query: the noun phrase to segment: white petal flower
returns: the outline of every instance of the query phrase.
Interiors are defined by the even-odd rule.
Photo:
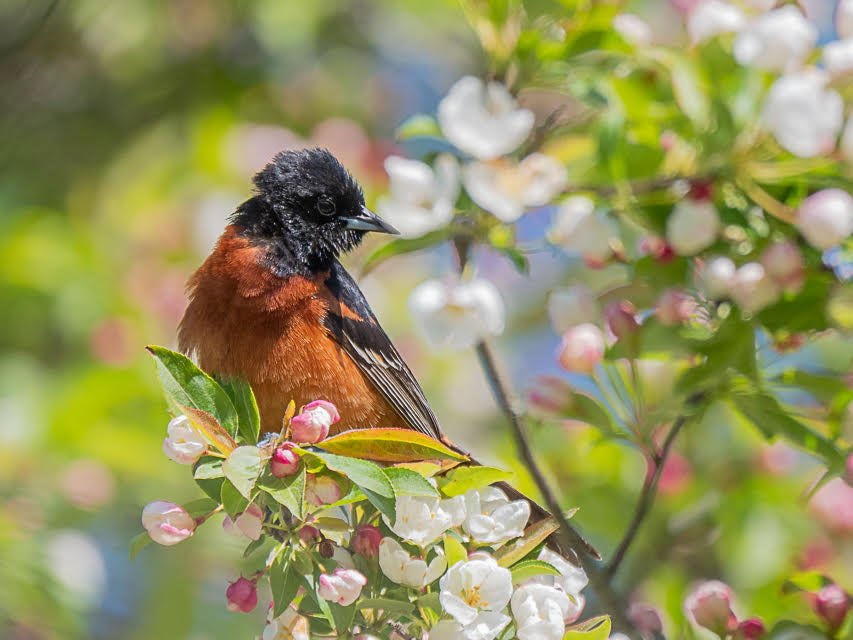
[[[740,8],[722,0],[704,0],[693,8],[688,16],[687,27],[692,43],[700,43],[722,34],[738,32],[746,25],[746,19]]]
[[[446,559],[442,550],[436,548],[437,554],[428,565],[423,559],[412,557],[395,539],[385,536],[379,544],[379,565],[384,574],[393,582],[414,588],[419,589],[433,582],[443,574],[446,568]]]
[[[589,581],[585,572],[582,568],[571,563],[562,556],[544,546],[539,555],[538,559],[548,563],[560,572],[560,576],[542,575],[533,578],[528,582],[543,584],[561,589],[571,596],[579,596],[582,590],[587,586]]]
[[[293,608],[289,607],[277,618],[268,619],[262,635],[262,640],[310,640],[310,632],[308,619],[300,615]]]
[[[321,574],[318,579],[317,595],[322,599],[333,602],[343,606],[348,606],[357,600],[361,593],[362,589],[367,583],[366,577],[357,570],[337,568],[332,574]]]
[[[686,256],[695,255],[715,242],[719,234],[721,227],[719,215],[713,203],[708,200],[700,200],[686,199],[679,202],[675,207],[667,220],[666,233],[667,241],[679,255]]]
[[[848,38],[853,37],[853,0],[840,0],[836,12],[836,30],[840,38]]]
[[[429,631],[429,640],[493,640],[499,636],[512,619],[508,616],[496,611],[483,611],[477,615],[473,622],[464,626],[455,620],[441,620]]]
[[[853,70],[853,38],[852,38],[827,43],[823,49],[823,57],[824,65],[829,74],[834,77],[850,74]]]
[[[501,611],[509,603],[512,592],[512,580],[510,570],[500,566],[491,556],[483,554],[474,559],[456,562],[440,580],[440,601],[444,611],[451,615],[462,625],[468,625],[474,622],[481,611]]]
[[[501,489],[491,486],[468,491],[464,496],[467,516],[462,526],[465,532],[476,542],[494,545],[499,545],[522,535],[530,516],[530,504],[525,500],[510,501]]]
[[[706,297],[713,300],[723,298],[729,295],[730,290],[734,282],[736,271],[736,266],[730,258],[722,256],[718,256],[710,259],[703,265],[699,278],[699,286]]]
[[[775,137],[781,146],[799,157],[813,157],[831,151],[835,145],[836,138],[843,124],[843,100],[835,90],[827,88],[827,76],[815,70],[811,70],[779,77],[771,87],[762,109],[762,123]]]
[[[438,106],[438,119],[442,131],[448,140],[461,150],[483,160],[492,159],[512,152],[517,149],[530,133],[534,124],[534,114],[527,109],[520,108],[505,86],[495,82],[485,83],[477,77],[467,76],[457,81],[450,89]]]
[[[561,640],[565,631],[565,620],[569,613],[571,605],[568,595],[564,592],[556,588],[540,584],[524,584],[516,590],[511,599],[511,610],[517,626],[517,636],[519,640]]]
[[[547,309],[550,322],[553,329],[557,334],[562,334],[573,326],[586,323],[593,323],[600,318],[600,307],[593,292],[586,286],[580,284],[565,288],[555,289],[549,293]]]
[[[775,302],[780,297],[780,288],[766,272],[763,266],[756,262],[751,262],[740,267],[737,271],[730,292],[732,298],[745,313],[755,313]]]
[[[853,198],[846,192],[840,189],[824,189],[810,196],[801,204],[797,214],[797,227],[801,233],[812,246],[818,249],[825,250],[841,244],[853,233]]]
[[[399,496],[396,505],[396,519],[392,526],[384,515],[383,518],[392,531],[403,539],[422,547],[429,545],[450,528],[459,525],[464,518],[464,510],[462,496],[444,500],[437,498],[409,496]]]
[[[502,299],[496,287],[490,281],[475,278],[467,281],[450,281],[434,279],[424,282],[413,290],[409,299],[409,308],[416,325],[429,344],[438,347],[467,348],[476,343],[481,337],[501,334],[505,324],[505,312]]]
[[[607,260],[612,254],[610,243],[613,238],[618,237],[618,229],[614,223],[604,215],[596,213],[594,203],[586,196],[571,196],[562,203],[548,234],[549,241],[569,251],[579,253],[585,260],[595,263],[601,263]]]
[[[203,437],[196,431],[187,417],[181,415],[172,419],[167,425],[167,438],[164,439],[162,447],[166,456],[179,464],[193,464],[206,452],[207,444]]]
[[[196,522],[183,507],[173,503],[164,501],[155,501],[145,506],[142,513],[142,524],[153,541],[164,546],[172,546],[193,535]]]
[[[378,212],[382,218],[398,229],[403,237],[411,238],[418,237],[447,225],[453,217],[454,207],[460,191],[459,165],[455,158],[448,154],[441,154],[436,158],[434,168],[420,161],[393,156],[386,158],[384,165],[390,180],[389,195],[379,199],[377,204]]]
[[[503,222],[511,223],[520,218],[527,208],[541,206],[549,202],[565,188],[567,181],[566,169],[558,162],[545,154],[535,153],[526,157],[517,165],[505,159],[477,162],[468,165],[464,171],[464,182],[466,190],[476,204],[493,214]]]
[[[781,72],[794,70],[801,67],[818,40],[818,31],[815,25],[808,21],[798,7],[787,5],[762,15],[737,35],[734,45],[734,55],[739,63],[746,66],[753,66],[763,70]]]

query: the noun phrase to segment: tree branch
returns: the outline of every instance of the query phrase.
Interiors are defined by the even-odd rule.
[[[687,415],[681,415],[675,421],[669,431],[659,451],[653,453],[651,462],[655,467],[651,475],[647,475],[632,519],[605,572],[609,580],[615,575],[653,504],[663,469],[676,437],[687,421]]]

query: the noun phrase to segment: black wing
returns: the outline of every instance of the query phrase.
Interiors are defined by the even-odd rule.
[[[423,391],[412,373],[376,319],[363,294],[347,271],[336,260],[325,283],[339,307],[330,309],[326,319],[326,326],[332,336],[409,427],[437,439],[442,438],[438,420],[430,408]]]

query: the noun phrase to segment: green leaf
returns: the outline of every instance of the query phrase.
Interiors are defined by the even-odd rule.
[[[216,501],[219,501],[221,496],[221,488],[224,481],[224,473],[221,472],[221,465],[222,459],[211,456],[202,456],[193,467],[196,484],[211,498]],[[195,472],[199,470],[202,466],[207,466],[210,465],[209,470],[201,473],[214,473],[213,468],[219,468],[219,476],[208,479],[195,476]]]
[[[255,445],[247,445],[236,448],[222,464],[222,469],[225,476],[244,497],[250,500],[256,482],[261,470],[262,464],[261,452]]]
[[[563,636],[563,640],[606,640],[610,637],[611,627],[611,621],[609,616],[600,616],[584,622],[569,629]]]
[[[287,508],[293,516],[300,520],[304,519],[304,500],[306,481],[306,468],[304,464],[300,464],[298,471],[293,475],[280,478],[274,477],[267,469],[258,481],[257,486],[271,496],[275,500]]]
[[[449,533],[445,533],[443,537],[443,544],[448,568],[451,567],[458,562],[467,560],[468,554],[464,546],[456,537]]]
[[[318,447],[331,453],[370,460],[393,463],[410,462],[420,462],[426,460],[443,460],[466,461],[466,457],[450,449],[440,442],[424,434],[407,429],[390,428],[352,430],[341,433],[318,443]]]
[[[350,631],[353,626],[353,620],[358,609],[355,603],[347,607],[334,603],[329,603],[329,607],[334,623],[335,629],[341,631]]]
[[[194,469],[193,478],[197,480],[209,480],[224,477],[224,472],[222,468],[223,459],[215,458],[196,465]]]
[[[393,613],[405,615],[412,614],[415,609],[415,605],[409,602],[388,598],[370,598],[359,601],[357,604],[358,609],[364,610],[368,609],[381,610],[387,613]]]
[[[388,259],[427,248],[440,243],[449,238],[451,234],[450,226],[439,230],[428,233],[420,237],[410,239],[402,238],[394,240],[383,245],[373,252],[366,260],[362,268],[362,276],[366,275]]]
[[[222,482],[220,499],[224,509],[229,516],[233,519],[247,508],[249,501],[244,497],[240,493],[231,482],[224,480]]]
[[[143,531],[132,538],[129,545],[129,551],[130,559],[133,560],[142,549],[149,545],[152,541],[147,531]]]
[[[440,136],[441,132],[436,119],[430,115],[419,113],[409,117],[400,124],[395,133],[396,140],[405,140],[417,136]]]
[[[424,477],[414,471],[408,469],[396,467],[390,467],[388,468],[383,468],[383,472],[390,481],[394,490],[395,496],[439,497],[437,489],[430,484]]]
[[[448,497],[461,495],[472,489],[478,489],[498,482],[507,481],[513,477],[512,473],[499,469],[485,466],[463,465],[450,470],[445,476],[440,484],[441,493]]]
[[[258,440],[260,429],[260,417],[256,399],[248,382],[240,378],[231,378],[219,381],[235,407],[238,417],[238,434],[243,443],[256,444]]]
[[[193,518],[197,518],[208,514],[219,506],[219,502],[210,498],[198,498],[182,505],[185,511]]]
[[[273,617],[277,617],[283,613],[296,596],[301,582],[299,573],[294,570],[290,554],[285,553],[278,556],[269,571],[269,578],[273,601]]]
[[[512,580],[514,584],[518,585],[538,575],[548,575],[561,576],[560,572],[549,563],[539,560],[524,560],[511,567]]]
[[[824,632],[811,625],[805,625],[786,620],[776,624],[766,637],[769,640],[825,640],[827,636]]]
[[[803,592],[814,593],[831,583],[831,580],[819,572],[815,571],[807,571],[805,572],[800,572],[789,577],[782,586],[782,593],[786,595],[793,593]]]
[[[553,517],[549,516],[527,527],[522,537],[505,545],[493,555],[501,566],[508,568],[521,560],[542,543],[553,533],[558,530],[560,525]]]
[[[320,458],[330,470],[335,471],[342,474],[362,490],[369,501],[393,522],[395,521],[395,496],[393,486],[381,467],[371,461],[342,456],[320,451],[313,451],[309,454]]]
[[[233,436],[237,435],[238,417],[235,407],[225,390],[211,377],[202,371],[185,356],[162,347],[153,345],[146,348],[155,360],[167,402],[175,413],[183,413],[183,407],[192,407],[210,415]]]

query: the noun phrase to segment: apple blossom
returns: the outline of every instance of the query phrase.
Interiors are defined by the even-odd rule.
[[[706,581],[698,585],[688,596],[685,601],[685,608],[689,616],[697,625],[708,629],[722,637],[734,631],[737,626],[737,620],[731,609],[732,592],[729,586],[719,581]]]
[[[416,589],[420,589],[435,581],[443,574],[447,567],[446,559],[443,552],[436,547],[437,555],[427,564],[422,558],[413,558],[394,538],[386,537],[380,542],[378,555],[380,567],[385,576],[393,582]]]
[[[409,308],[416,325],[428,343],[436,347],[445,346],[459,349],[470,347],[483,337],[502,333],[505,323],[505,310],[499,291],[492,283],[484,279],[475,278],[470,280],[461,281],[429,280],[417,286],[410,295]]]
[[[355,569],[346,569],[338,568],[331,574],[321,574],[318,579],[319,585],[317,589],[317,595],[322,599],[333,602],[343,606],[349,606],[360,596],[362,589],[367,583],[365,576]]]
[[[616,15],[613,19],[612,24],[615,31],[620,34],[625,41],[636,46],[644,46],[650,44],[653,38],[653,32],[650,25],[638,15],[631,13],[624,13]]]
[[[663,634],[663,624],[660,612],[657,608],[643,603],[633,603],[629,608],[627,614],[628,618],[635,630],[641,633],[642,637],[655,637]]]
[[[455,618],[460,624],[465,625],[473,623],[481,611],[501,611],[509,603],[512,593],[512,578],[509,570],[501,566],[491,557],[485,554],[480,554],[476,558],[455,563],[440,580],[440,600],[443,610]]]
[[[711,258],[702,265],[698,272],[698,285],[706,297],[713,300],[723,298],[728,296],[734,281],[737,268],[731,258],[720,256]]]
[[[742,266],[737,270],[730,294],[732,298],[745,313],[755,313],[772,304],[780,298],[780,288],[769,275],[761,264],[755,262],[751,262]]]
[[[746,66],[753,66],[763,70],[779,72],[792,71],[800,67],[814,47],[818,39],[818,28],[807,20],[800,9],[790,4],[760,16],[739,33],[734,42],[734,56],[739,63]]]
[[[624,300],[612,303],[605,308],[604,317],[607,327],[614,336],[618,339],[624,339],[636,334],[640,326],[635,315],[636,310],[633,304],[628,301]]]
[[[368,558],[373,558],[377,557],[383,536],[381,530],[377,527],[365,524],[358,527],[355,531],[351,542],[353,550],[358,554]]]
[[[800,157],[810,158],[829,152],[835,147],[836,139],[843,124],[844,107],[841,96],[834,90],[827,87],[828,75],[813,69],[783,76],[777,79],[770,88],[762,108],[761,119],[765,128],[773,134],[779,144],[790,152]]]
[[[497,611],[481,611],[472,622],[464,626],[455,620],[441,620],[429,630],[429,640],[495,640],[511,621],[510,617]]]
[[[341,497],[341,489],[337,482],[332,478],[328,476],[319,476],[315,474],[308,474],[306,477],[305,498],[306,502],[315,506],[320,506],[337,502]]]
[[[760,262],[768,276],[783,290],[795,293],[802,289],[805,279],[805,266],[802,253],[795,243],[787,240],[774,243],[767,247],[762,254]]]
[[[853,38],[834,41],[826,44],[823,49],[823,56],[824,66],[829,74],[833,77],[843,76],[853,72]]]
[[[573,326],[596,321],[600,313],[600,309],[593,292],[585,285],[579,284],[564,288],[558,288],[551,291],[548,298],[547,308],[549,320],[554,331],[561,334]]]
[[[838,585],[833,583],[825,586],[818,591],[814,598],[813,605],[815,611],[827,624],[832,631],[839,629],[844,622],[850,609],[850,596]]]
[[[331,552],[328,557],[329,557],[335,561],[337,567],[347,569],[355,569],[356,567],[352,554],[348,550],[337,544],[332,543],[329,539],[323,542],[329,542],[331,546]]]
[[[655,310],[655,314],[659,322],[666,326],[672,326],[681,324],[691,319],[694,315],[697,307],[695,299],[681,289],[673,288],[669,288],[663,292],[657,302]]]
[[[292,440],[299,443],[315,443],[327,438],[331,426],[340,420],[340,416],[334,404],[323,400],[316,400],[304,406],[298,414],[292,417],[290,423]]]
[[[377,206],[378,212],[383,219],[400,231],[402,237],[415,238],[446,226],[453,217],[455,204],[460,192],[459,166],[457,160],[449,154],[440,154],[436,159],[433,167],[419,161],[395,156],[388,157],[383,164],[390,179],[389,195],[379,199]]]
[[[193,464],[206,452],[207,444],[203,437],[197,432],[188,418],[182,414],[169,421],[167,428],[167,435],[162,444],[163,451],[168,458],[180,464]]]
[[[712,201],[688,198],[679,202],[668,217],[666,225],[666,233],[667,241],[680,256],[692,256],[712,245],[716,240],[720,232],[721,224],[718,212]]]
[[[231,535],[243,535],[253,540],[258,540],[261,536],[264,520],[264,513],[261,507],[256,504],[252,503],[246,509],[233,520],[227,514],[223,522],[223,529]]]
[[[248,613],[252,611],[256,607],[258,599],[256,583],[253,581],[242,577],[230,584],[226,591],[227,607],[228,611]]]
[[[403,495],[397,497],[396,508],[396,519],[392,526],[383,514],[383,519],[395,534],[405,540],[422,547],[429,545],[450,528],[461,524],[465,518],[465,511],[464,500],[462,496],[442,500],[438,498],[430,497],[407,496]]]
[[[564,557],[544,546],[539,554],[538,559],[549,564],[559,571],[559,576],[547,574],[536,576],[528,581],[543,584],[561,589],[577,601],[580,597],[581,592],[587,585],[589,580],[583,568],[568,562]]]
[[[798,209],[796,224],[800,232],[813,247],[821,250],[825,250],[841,244],[853,233],[853,197],[841,189],[833,188],[819,191],[804,200]]]
[[[766,628],[763,622],[760,618],[750,618],[740,622],[734,635],[734,640],[758,640],[766,634]]]
[[[179,505],[165,501],[155,501],[145,506],[142,513],[142,524],[153,541],[164,546],[174,545],[193,535],[196,525],[195,520]]]
[[[517,636],[519,640],[561,640],[565,631],[565,619],[569,612],[570,604],[569,597],[561,590],[545,585],[533,583],[520,586],[513,594],[511,600],[511,610],[517,626]]]
[[[498,487],[488,486],[483,488],[470,490],[464,495],[466,516],[462,525],[463,529],[475,542],[493,545],[500,545],[512,539],[522,536],[530,516],[530,503],[525,500],[510,501],[505,493]]]
[[[839,0],[836,12],[835,23],[837,34],[842,38],[848,38],[853,37],[853,0]]]
[[[309,620],[305,617],[298,614],[296,610],[291,607],[287,607],[283,613],[276,618],[268,619],[260,640],[311,640],[309,624]]]
[[[272,475],[279,478],[286,477],[295,474],[299,468],[299,455],[294,449],[293,443],[285,442],[277,447],[272,454],[269,465]]]
[[[568,371],[586,373],[591,373],[597,364],[603,360],[605,349],[604,334],[595,324],[585,323],[570,328],[564,333],[558,355],[558,359],[561,366]]]
[[[568,251],[580,254],[588,262],[595,265],[602,264],[612,256],[611,241],[619,236],[616,224],[603,214],[596,212],[594,202],[585,196],[572,196],[563,201],[548,232],[547,237],[550,243],[560,246]]]
[[[299,529],[298,534],[299,537],[305,544],[310,545],[321,539],[321,533],[316,527],[309,525],[304,525]]]
[[[741,9],[733,4],[719,0],[702,0],[690,12],[687,19],[687,28],[691,41],[695,44],[700,43],[722,34],[738,32],[746,25],[746,19]]]
[[[479,159],[488,160],[513,152],[522,144],[531,132],[535,121],[534,114],[527,109],[520,108],[505,86],[496,82],[485,83],[479,77],[465,76],[457,81],[449,90],[438,106],[438,120],[442,131],[446,138],[459,149]]]

